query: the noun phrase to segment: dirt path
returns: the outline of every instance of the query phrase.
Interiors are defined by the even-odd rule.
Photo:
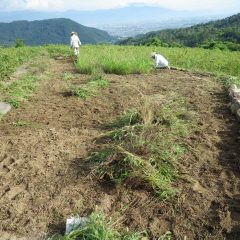
[[[108,75],[104,77],[110,81],[110,87],[104,90],[97,96],[86,101],[72,97],[68,97],[63,94],[68,84],[60,77],[65,71],[73,73],[73,82],[84,83],[88,77],[75,72],[71,63],[66,61],[53,61],[51,65],[51,79],[47,81],[41,81],[38,90],[31,101],[24,103],[21,108],[12,110],[0,124],[0,229],[2,233],[0,239],[8,239],[9,235],[22,236],[31,236],[30,239],[36,239],[47,232],[64,231],[65,219],[76,212],[85,217],[97,206],[108,215],[123,215],[121,226],[127,226],[131,229],[142,230],[146,229],[153,238],[170,230],[177,239],[212,239],[240,239],[240,153],[239,126],[227,108],[227,99],[223,90],[216,81],[207,76],[196,75],[189,73],[165,70],[148,75],[134,75],[124,76]],[[109,122],[129,109],[133,108],[139,104],[141,94],[150,95],[157,93],[166,95],[176,92],[189,100],[198,120],[198,128],[188,139],[191,149],[184,157],[179,164],[179,170],[185,180],[180,180],[179,185],[180,193],[176,202],[167,202],[161,201],[145,190],[126,186],[118,187],[107,185],[89,177],[89,170],[82,162],[90,152],[102,146],[94,140],[104,131],[101,124]],[[19,122],[28,122],[22,126]]]

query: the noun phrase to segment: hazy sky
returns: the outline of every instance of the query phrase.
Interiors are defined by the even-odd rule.
[[[233,10],[240,13],[240,0],[0,0],[0,10],[3,11],[28,10],[43,11],[55,11],[78,10],[85,10],[108,9],[121,7],[125,7],[131,4],[154,5],[166,8],[177,10],[202,10],[229,11]]]

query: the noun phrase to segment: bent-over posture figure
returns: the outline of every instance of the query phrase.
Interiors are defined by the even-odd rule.
[[[170,69],[169,64],[169,62],[161,55],[155,52],[154,51],[151,55],[151,56],[155,61],[155,68],[166,68]]]

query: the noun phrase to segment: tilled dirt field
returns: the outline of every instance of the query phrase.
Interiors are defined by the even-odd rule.
[[[88,216],[95,208],[103,210],[107,216],[121,216],[120,227],[127,227],[131,230],[147,230],[152,240],[167,231],[171,231],[175,239],[240,239],[240,126],[227,108],[228,100],[223,88],[210,76],[195,74],[173,70],[164,70],[147,75],[130,75],[126,76],[108,75],[103,76],[111,82],[108,88],[100,91],[99,95],[86,100],[79,99],[73,96],[68,96],[64,94],[67,84],[61,77],[64,72],[71,72],[74,76],[72,82],[84,83],[89,76],[77,74],[71,63],[65,60],[57,61],[52,60],[51,65],[51,80],[41,80],[37,91],[32,98],[18,109],[13,109],[0,124],[0,239],[11,239],[25,237],[32,239],[39,239],[47,233],[63,232],[66,218],[76,213],[82,216]],[[128,110],[136,107],[139,103],[142,95],[160,94],[167,96],[175,92],[188,99],[195,112],[198,127],[188,138],[189,150],[179,162],[178,170],[182,177],[177,184],[179,189],[179,194],[176,200],[168,201],[162,201],[148,191],[135,186],[114,186],[99,181],[91,177],[89,168],[85,165],[83,160],[93,151],[101,147],[102,142],[96,142],[96,138],[104,132],[103,124],[108,123]],[[21,121],[30,124],[20,124]]]

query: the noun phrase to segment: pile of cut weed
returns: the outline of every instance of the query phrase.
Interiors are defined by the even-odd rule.
[[[85,240],[136,240],[149,239],[146,232],[140,232],[132,233],[125,230],[118,230],[118,223],[119,219],[113,222],[113,219],[107,220],[103,213],[93,212],[89,217],[86,223],[82,226],[73,230],[69,233],[63,236],[59,235],[52,236],[46,240],[76,240],[80,239]],[[172,235],[169,231],[166,234],[159,236],[158,240],[173,240]]]
[[[67,81],[69,81],[73,79],[73,75],[69,72],[64,72],[61,77],[62,77],[62,80]]]
[[[11,83],[10,85],[6,86],[5,90],[7,97],[7,102],[11,104],[13,107],[17,108],[20,106],[20,102],[27,100],[32,96],[32,94],[36,88],[36,81],[38,80],[36,76],[34,76],[31,74],[26,74],[23,76],[18,80]]]
[[[0,92],[2,92],[4,97],[4,100],[11,104],[12,106],[16,108],[20,107],[21,102],[28,100],[33,94],[36,89],[38,80],[48,79],[48,74],[50,74],[46,72],[46,70],[48,68],[48,64],[46,62],[46,58],[40,58],[38,61],[29,63],[27,69],[27,73],[26,73],[22,75],[18,78],[10,81],[2,82],[0,88]]]
[[[188,105],[184,99],[180,98],[175,98],[164,103],[155,105],[152,101],[145,99],[143,104],[136,110],[129,112],[110,123],[108,127],[113,128],[101,137],[109,139],[111,144],[105,149],[94,153],[87,159],[97,163],[99,166],[92,171],[102,179],[118,184],[132,182],[134,186],[138,184],[147,189],[152,189],[161,199],[168,199],[174,197],[177,191],[172,184],[178,177],[176,166],[178,161],[184,154],[187,148],[184,143],[184,138],[186,138],[190,132],[193,124],[189,116]]]
[[[90,97],[98,95],[97,94],[98,89],[105,88],[109,86],[109,82],[102,77],[97,75],[98,76],[93,76],[89,79],[87,83],[80,87],[79,86],[71,85],[68,88],[67,92],[71,94],[70,95],[76,96],[85,100]]]

